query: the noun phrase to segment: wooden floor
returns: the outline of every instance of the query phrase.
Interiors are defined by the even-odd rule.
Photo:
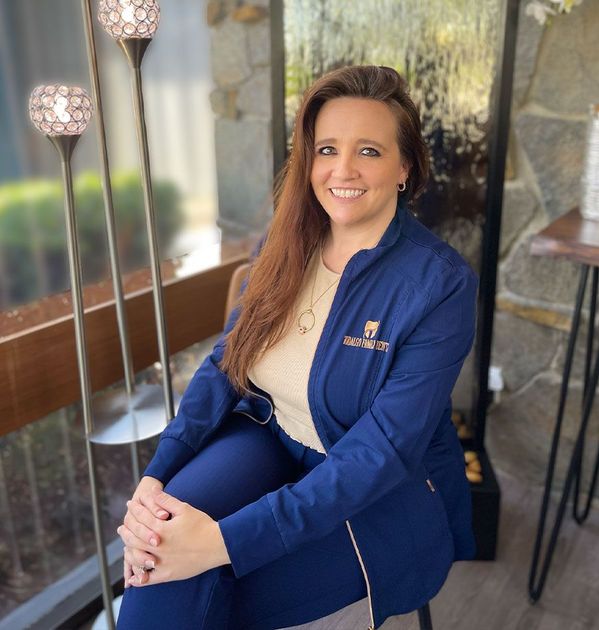
[[[531,488],[527,483],[497,469],[498,480],[502,491],[498,551],[496,561],[472,561],[455,563],[443,588],[430,604],[434,630],[599,630],[599,506],[596,501],[587,521],[580,528],[567,512],[563,523],[550,570],[541,599],[532,606],[528,601],[527,585],[533,545],[542,495],[542,488]],[[367,600],[362,600],[336,613],[309,624],[293,627],[297,630],[367,630],[369,623]],[[388,618],[381,630],[419,630],[417,613]]]

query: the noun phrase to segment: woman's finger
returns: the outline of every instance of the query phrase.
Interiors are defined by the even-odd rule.
[[[157,533],[159,533],[164,523],[164,519],[160,519],[156,518],[150,509],[140,502],[131,500],[127,504],[128,512],[138,521],[143,524],[151,530]]]
[[[136,576],[133,576],[130,580],[128,585],[136,587],[141,587],[172,581],[173,578],[170,572],[163,567],[162,567],[160,571],[148,571],[146,574],[147,578],[143,582],[139,582]]]
[[[124,587],[127,588],[130,586],[129,581],[130,579],[133,575],[132,569],[130,564],[124,558]]]
[[[156,517],[162,520],[166,520],[170,518],[170,514],[166,510],[156,503],[151,493],[145,492],[136,497],[139,502],[144,506]]]
[[[147,514],[150,514],[147,509],[139,504],[128,504],[128,511],[125,516],[124,521],[124,525],[139,539],[155,547],[159,544],[160,538],[157,532],[151,529],[145,524],[138,519],[143,517],[143,511],[147,512]],[[150,516],[156,524],[161,522],[150,515]],[[137,507],[141,508],[136,510]]]
[[[128,548],[129,554],[131,559],[130,562],[135,566],[141,567],[142,565],[145,569],[150,570],[154,569],[156,565],[156,559],[153,555],[138,549],[132,548]]]
[[[153,547],[141,539],[136,536],[127,526],[123,524],[117,528],[117,533],[120,537],[126,547],[140,549],[149,553]]]
[[[168,509],[160,505],[154,500],[153,493],[153,489],[157,488],[162,490],[164,486],[162,482],[154,478],[145,476],[140,481],[132,498],[133,501],[136,501],[146,506],[156,518],[163,520],[167,520],[170,516]]]
[[[148,571],[143,564],[138,564],[135,559],[134,554],[131,549],[125,548],[124,555],[126,561],[131,567],[134,575],[129,578],[128,584],[135,583],[139,585],[146,583],[148,579]]]

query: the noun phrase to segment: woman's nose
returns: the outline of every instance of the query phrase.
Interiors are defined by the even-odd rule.
[[[349,155],[340,155],[335,161],[334,175],[342,179],[351,179],[358,176],[358,170],[353,156]]]

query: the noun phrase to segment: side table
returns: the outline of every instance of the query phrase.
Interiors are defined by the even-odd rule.
[[[596,458],[585,508],[579,511],[580,486],[582,477],[582,465],[586,432],[599,378],[599,351],[593,359],[593,343],[599,270],[599,222],[588,220],[582,217],[578,208],[572,208],[532,238],[530,249],[531,255],[546,256],[566,259],[580,264],[580,277],[564,366],[556,421],[553,434],[544,490],[528,585],[530,602],[535,603],[541,596],[572,487],[574,483],[573,517],[580,526],[588,517],[599,471],[599,447]],[[584,375],[582,415],[566,478],[538,581],[537,576],[553,478],[575,346],[580,325],[581,315],[589,273],[592,267],[590,309]]]

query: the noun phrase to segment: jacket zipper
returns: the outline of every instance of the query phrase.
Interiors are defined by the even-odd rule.
[[[367,630],[375,630],[375,626],[372,602],[370,585],[365,566],[351,527],[349,520],[345,520],[346,525],[350,535],[351,540],[364,576],[367,588],[367,594],[370,618],[372,624],[368,626]],[[321,440],[325,449],[324,444]]]
[[[372,603],[370,586],[365,566],[360,553],[351,528],[349,520],[346,520],[345,522],[349,531],[351,540],[358,558],[366,583],[370,617],[371,623],[367,630],[375,630],[374,616],[373,613]]]
[[[375,627],[370,586],[365,566],[358,548],[349,520],[346,520],[345,522],[349,531],[351,539],[359,561],[366,582],[370,616],[371,620],[371,624],[368,628],[368,630],[375,630]],[[429,477],[425,480],[431,492],[435,492],[436,490]]]
[[[360,564],[365,580],[367,587],[367,591],[370,617],[371,619],[371,624],[367,630],[375,630],[374,618],[372,604],[370,585],[367,573],[358,547],[353,534],[349,520],[346,520],[345,522],[349,531],[350,537]],[[260,424],[266,424],[270,419],[274,413],[274,409],[273,405],[269,399],[254,391],[254,394],[266,400],[269,404],[271,408],[271,412],[267,420],[262,422],[253,417],[252,415],[246,412],[240,411],[235,413],[241,413],[249,417],[256,422]]]

